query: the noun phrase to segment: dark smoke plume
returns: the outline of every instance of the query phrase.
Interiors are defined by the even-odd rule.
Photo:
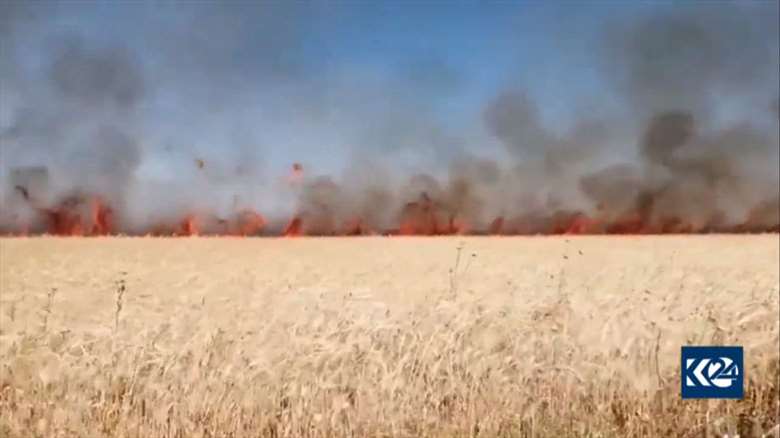
[[[610,63],[628,103],[645,126],[639,140],[639,163],[595,172],[582,178],[580,187],[601,208],[609,208],[613,220],[616,214],[656,231],[716,231],[742,226],[750,228],[756,217],[771,217],[766,206],[778,204],[778,127],[761,108],[761,101],[771,101],[778,91],[778,41],[777,6],[776,2],[749,10],[702,6],[678,10],[644,19],[609,35],[618,45],[610,47]],[[730,103],[744,106],[742,118],[735,121],[718,121],[718,110]],[[763,226],[776,229],[777,225],[760,219]]]

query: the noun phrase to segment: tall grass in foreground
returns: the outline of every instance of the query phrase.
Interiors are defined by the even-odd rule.
[[[42,306],[41,324],[2,335],[0,387],[0,437],[339,437],[398,436],[408,437],[719,436],[759,437],[778,429],[778,298],[776,289],[762,298],[738,297],[727,291],[674,290],[662,293],[643,290],[605,298],[584,289],[568,292],[562,277],[557,290],[534,297],[520,296],[511,290],[482,293],[457,290],[457,265],[451,273],[450,290],[432,293],[426,305],[401,312],[347,293],[337,296],[300,296],[289,290],[265,298],[252,315],[212,314],[196,307],[170,308],[170,322],[157,326],[130,330],[123,320],[123,300],[134,291],[118,280],[112,319],[90,331],[75,332],[52,324],[51,316],[64,298],[50,290]],[[744,344],[746,357],[746,398],[741,401],[681,401],[679,394],[679,349],[682,344]],[[585,299],[599,301],[598,312],[579,310],[573,303]]]

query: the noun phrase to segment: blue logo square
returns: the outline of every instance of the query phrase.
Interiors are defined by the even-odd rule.
[[[683,399],[719,398],[724,399],[742,399],[744,395],[744,369],[743,346],[683,346],[681,352],[681,395]]]

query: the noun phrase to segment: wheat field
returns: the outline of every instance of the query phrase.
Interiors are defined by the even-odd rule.
[[[756,236],[376,238],[233,239],[229,238],[25,238],[0,240],[0,437],[457,437],[778,436],[779,235]],[[688,344],[744,345],[746,374],[745,400],[680,400],[680,346]]]

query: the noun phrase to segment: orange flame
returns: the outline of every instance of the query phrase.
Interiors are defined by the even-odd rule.
[[[198,222],[194,215],[188,215],[183,220],[180,225],[180,234],[186,236],[195,236],[199,235],[199,231]]]
[[[445,199],[437,199],[422,191],[416,199],[403,205],[394,226],[382,228],[371,220],[373,211],[366,211],[364,215],[354,214],[344,219],[334,207],[323,202],[298,211],[280,231],[282,236],[327,235],[355,236],[376,234],[389,235],[419,235],[424,236],[466,234],[519,235],[542,234],[657,234],[680,233],[733,233],[780,232],[778,221],[780,207],[777,201],[767,201],[754,207],[742,224],[725,225],[725,220],[716,215],[703,222],[694,223],[677,216],[661,216],[652,210],[652,201],[619,214],[603,205],[598,205],[593,216],[577,211],[561,210],[551,214],[539,213],[512,216],[502,215],[495,217],[485,229],[474,225],[455,207]],[[92,194],[72,193],[50,206],[40,206],[24,187],[18,186],[15,191],[41,216],[25,221],[16,216],[11,224],[0,230],[0,234],[23,235],[42,232],[62,236],[95,236],[110,235],[125,231],[117,225],[121,217],[103,197]],[[255,236],[269,234],[265,217],[258,212],[243,208],[227,218],[220,218],[209,212],[190,213],[179,220],[173,220],[134,232],[159,236],[190,236],[206,234],[218,235]],[[303,179],[303,165],[294,162],[289,180],[295,182]]]
[[[107,235],[115,232],[113,225],[113,211],[99,196],[87,197],[80,195],[73,195],[66,198],[53,208],[42,208],[38,210],[46,217],[48,224],[48,233],[63,236],[84,236]]]
[[[109,207],[99,198],[96,197],[91,200],[92,206],[92,235],[110,235],[113,231],[113,210]]]
[[[238,215],[234,231],[230,234],[241,236],[247,236],[259,234],[264,229],[266,222],[263,216],[251,210],[243,210]]]
[[[291,220],[285,227],[283,232],[283,236],[288,237],[294,237],[303,235],[303,224],[302,219],[298,216],[294,216]]]

